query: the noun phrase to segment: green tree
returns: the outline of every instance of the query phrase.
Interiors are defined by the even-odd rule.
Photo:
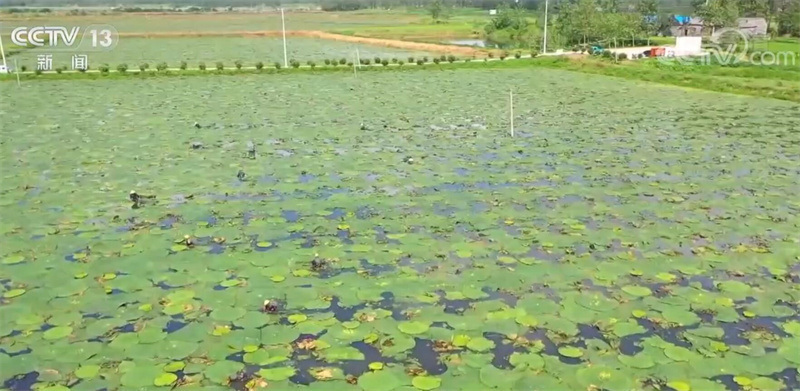
[[[640,30],[647,34],[648,47],[650,44],[650,37],[657,34],[660,27],[660,20],[661,16],[659,13],[659,9],[657,0],[639,0],[636,7],[637,12],[642,15]]]
[[[800,0],[793,0],[781,7],[780,13],[778,15],[778,34],[788,34],[796,37],[800,37]]]
[[[440,0],[434,0],[428,7],[428,11],[435,23],[440,23],[444,21],[449,18],[449,11],[444,3]]]
[[[708,0],[708,2],[698,5],[696,12],[698,16],[702,18],[705,26],[711,29],[711,34],[713,34],[717,28],[733,26],[739,16],[738,0]]]

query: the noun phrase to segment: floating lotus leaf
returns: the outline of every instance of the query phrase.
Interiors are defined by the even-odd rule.
[[[144,366],[135,366],[123,374],[120,380],[122,385],[134,388],[145,388],[153,385],[154,379],[161,375],[162,372],[160,368],[154,366],[146,365]]]
[[[467,346],[467,345],[471,339],[469,336],[462,334],[458,334],[453,337],[452,342],[454,346],[461,347]]]
[[[403,322],[398,324],[397,327],[401,332],[412,335],[422,334],[428,331],[430,326],[428,323],[417,321],[409,321]]]
[[[690,391],[693,389],[692,388],[689,383],[682,381],[671,381],[667,383],[667,387],[668,386],[676,391]]]
[[[23,255],[17,254],[13,254],[15,255],[11,255],[4,257],[1,264],[12,265],[21,263],[25,261],[25,257]]]
[[[179,378],[173,373],[165,372],[156,377],[153,381],[153,385],[161,387],[172,385]]]
[[[275,368],[262,369],[258,371],[259,376],[267,380],[272,381],[280,381],[285,380],[291,377],[296,373],[296,369],[289,367],[279,367]]]
[[[480,370],[480,380],[483,385],[492,389],[509,390],[513,389],[515,384],[522,376],[521,372],[501,370],[490,364],[483,366]]]
[[[367,372],[358,378],[358,386],[365,391],[390,391],[399,388],[403,384],[392,371],[376,371],[374,372]]]
[[[754,379],[753,380],[750,386],[754,389],[765,391],[778,391],[784,389],[785,385],[781,382],[771,378],[767,377],[759,377]]]
[[[687,348],[671,345],[664,348],[664,354],[669,358],[675,361],[688,361],[691,359],[696,357],[697,355]]]
[[[146,344],[150,344],[158,342],[166,338],[167,334],[160,329],[156,327],[151,326],[145,328],[138,333],[139,343]]]
[[[632,296],[639,297],[643,297],[648,296],[652,294],[652,292],[649,288],[641,286],[630,285],[622,287],[622,291]]]
[[[304,314],[295,314],[287,316],[287,320],[291,323],[294,324],[303,322],[307,320],[309,318]]]
[[[534,327],[538,324],[538,320],[532,316],[530,315],[520,315],[522,316],[517,316],[515,320],[518,324],[529,327]]]
[[[224,321],[228,322],[236,320],[244,316],[247,312],[244,308],[232,307],[221,307],[214,309],[211,313],[211,318],[217,321]]]
[[[220,282],[219,285],[223,287],[232,287],[240,285],[244,282],[244,280],[238,279],[227,279]]]
[[[165,365],[162,369],[166,372],[176,372],[182,370],[186,367],[185,363],[181,361],[176,361]]]
[[[580,349],[575,347],[567,346],[563,346],[558,349],[558,353],[562,355],[563,356],[571,358],[578,358],[583,356],[583,351]]]
[[[100,370],[100,366],[96,365],[81,365],[74,373],[75,377],[79,379],[91,379],[97,376]]]
[[[494,342],[490,340],[483,337],[478,337],[470,339],[466,346],[471,350],[478,352],[484,352],[494,348],[495,344]]]
[[[778,348],[777,353],[788,361],[794,364],[800,365],[800,338],[793,338],[784,340],[782,345]]]
[[[353,347],[347,346],[343,347],[337,347],[326,349],[322,355],[327,361],[332,362],[346,360],[364,360],[365,358],[363,353],[359,350]]]
[[[796,336],[800,336],[800,321],[793,320],[785,323],[781,326],[784,331],[792,335]]]
[[[643,369],[651,368],[656,365],[654,360],[646,353],[641,353],[633,356],[625,355],[619,355],[618,357],[619,361],[629,367]]]
[[[380,370],[384,368],[384,364],[381,362],[370,362],[368,366],[369,369],[375,371]]]
[[[631,321],[627,322],[621,322],[614,324],[613,329],[614,334],[618,337],[624,337],[630,335],[642,333],[646,332],[647,330],[636,322]]]
[[[70,389],[71,388],[61,385],[50,385],[52,386],[47,386],[39,389],[39,390],[44,391],[69,391]]]
[[[412,379],[412,385],[417,389],[425,391],[437,389],[441,386],[442,380],[439,378],[428,376],[417,376]]]
[[[227,384],[229,378],[244,368],[243,364],[237,362],[225,360],[226,361],[219,361],[207,367],[203,373],[205,377],[213,382],[220,384]]]
[[[539,354],[533,353],[522,353],[516,352],[511,354],[509,361],[515,368],[526,368],[535,370],[540,369],[544,367],[545,363],[543,359]]]
[[[632,388],[633,384],[633,380],[631,375],[622,371],[609,367],[598,365],[579,369],[576,374],[578,381],[582,387],[589,388],[593,386],[603,389],[614,390],[627,390]]]
[[[192,354],[198,348],[198,344],[196,343],[174,340],[168,340],[160,343],[157,355],[160,357],[175,360],[180,360]]]
[[[18,288],[17,289],[13,289],[3,292],[3,298],[4,298],[8,299],[17,297],[22,295],[26,293],[26,289]]]
[[[257,365],[264,365],[268,361],[270,357],[269,353],[264,350],[258,350],[244,354],[243,359],[245,363]]]
[[[42,338],[46,340],[54,340],[64,338],[68,336],[73,332],[73,328],[69,326],[60,326],[51,328],[44,332]]]

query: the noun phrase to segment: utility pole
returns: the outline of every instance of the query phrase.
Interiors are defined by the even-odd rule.
[[[2,36],[0,33],[0,54],[2,55],[3,67],[4,68],[7,73],[8,71],[4,49],[2,41]]]
[[[287,51],[286,38],[285,21],[284,14],[284,10],[282,7],[281,10],[282,32],[283,38],[284,62],[284,68],[288,68],[288,58]]]
[[[548,17],[548,0],[545,0],[545,12],[544,25],[543,44],[543,48],[542,52],[543,54],[547,52],[547,39]]]

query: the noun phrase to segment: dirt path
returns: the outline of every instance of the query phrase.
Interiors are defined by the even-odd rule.
[[[483,57],[487,54],[485,50],[469,47],[449,45],[414,42],[398,40],[361,37],[337,34],[320,31],[306,30],[286,31],[287,36],[304,37],[333,40],[346,42],[403,49],[409,50],[468,56]],[[162,38],[228,36],[257,37],[281,37],[281,31],[264,30],[262,31],[237,31],[215,32],[170,32],[148,33],[120,33],[120,37],[157,38]]]

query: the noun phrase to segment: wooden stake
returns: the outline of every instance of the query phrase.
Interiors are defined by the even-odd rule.
[[[514,124],[513,103],[513,92],[510,88],[509,95],[510,119],[510,135],[513,139],[515,133],[514,130]]]

